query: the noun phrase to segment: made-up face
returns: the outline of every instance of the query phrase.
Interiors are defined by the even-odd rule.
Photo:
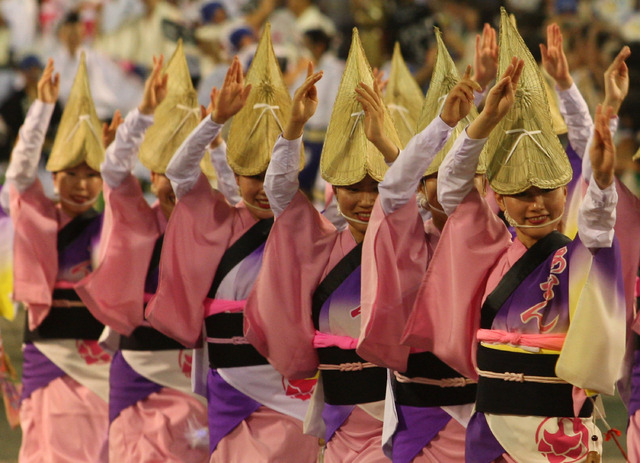
[[[567,194],[567,188],[541,189],[533,186],[523,192],[515,195],[501,195],[496,193],[496,199],[501,210],[519,225],[523,225],[526,227],[516,227],[516,233],[521,242],[528,248],[536,242],[558,228],[560,223],[557,219],[563,215]],[[528,226],[535,226],[535,228],[528,228]]]
[[[334,186],[334,191],[338,205],[342,214],[347,221],[351,232],[357,242],[361,242],[367,229],[373,207],[378,194],[378,182],[367,175],[364,179],[355,184],[347,186]]]
[[[236,180],[238,184],[243,201],[253,216],[258,220],[274,217],[271,208],[263,186],[265,173],[253,176],[244,176],[236,175]]]
[[[161,210],[163,214],[168,220],[176,204],[176,197],[172,188],[170,180],[163,174],[152,172],[151,175],[151,189],[158,199]]]
[[[85,162],[75,167],[58,171],[53,174],[54,185],[59,195],[62,209],[69,217],[74,217],[87,211],[94,205],[102,188],[102,179],[99,172],[89,167]]]

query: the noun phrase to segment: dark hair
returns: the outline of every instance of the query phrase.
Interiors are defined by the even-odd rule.
[[[320,29],[311,29],[304,32],[305,37],[309,40],[312,45],[324,45],[325,50],[329,50],[331,43],[331,38],[324,30]]]

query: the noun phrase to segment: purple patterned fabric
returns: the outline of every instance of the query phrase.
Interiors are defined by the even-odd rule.
[[[629,404],[628,408],[629,416],[633,416],[636,411],[640,409],[640,350],[635,350],[634,355],[633,365],[631,375],[631,391]]]
[[[431,442],[436,436],[447,424],[452,419],[450,415],[441,408],[437,407],[418,407],[396,404],[396,409],[398,416],[398,425],[392,441],[392,461],[395,463],[410,463],[421,450]]]
[[[164,387],[151,381],[137,373],[126,361],[119,350],[113,357],[110,367],[109,422],[113,422],[123,410],[146,398],[153,393],[158,392]]]
[[[33,392],[38,389],[46,386],[52,381],[57,378],[64,376],[66,373],[52,362],[40,351],[31,343],[24,344],[23,353],[24,359],[22,380],[23,388],[21,397],[21,401],[30,397]]]
[[[261,406],[260,403],[247,396],[230,385],[218,374],[216,370],[209,369],[207,380],[208,423],[209,429],[210,451],[213,452],[222,438],[229,434],[232,430]]]
[[[471,418],[467,428],[465,447],[465,463],[490,463],[501,456],[505,453],[504,449],[495,438],[488,425],[484,414],[476,412]]]
[[[76,281],[85,276],[85,273],[91,271],[91,256],[92,250],[97,248],[99,244],[103,218],[103,213],[96,217],[76,239],[66,247],[63,253],[59,254],[58,259],[58,279],[63,279],[69,281]]]
[[[325,424],[326,425],[325,440],[328,443],[335,433],[346,420],[354,409],[356,405],[333,405],[325,403],[323,408],[322,417]]]

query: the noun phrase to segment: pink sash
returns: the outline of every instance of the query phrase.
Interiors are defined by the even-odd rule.
[[[358,339],[345,336],[341,336],[315,331],[315,335],[313,339],[313,348],[321,348],[325,347],[336,346],[342,349],[346,350],[355,349],[358,343]]]
[[[205,317],[217,314],[228,312],[233,313],[242,312],[246,304],[246,300],[232,300],[214,299],[206,298],[204,303],[205,309]]]
[[[493,343],[510,344],[516,346],[523,346],[560,351],[563,346],[566,334],[526,334],[514,332],[508,332],[500,330],[495,330],[479,329],[477,332],[477,340],[487,342]]]

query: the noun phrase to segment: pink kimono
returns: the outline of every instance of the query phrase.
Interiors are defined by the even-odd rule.
[[[367,462],[388,461],[381,449],[382,418],[381,407],[385,392],[386,370],[357,358],[354,350],[360,327],[360,257],[354,263],[355,269],[347,275],[320,307],[315,306],[319,286],[328,280],[327,276],[355,250],[360,250],[349,230],[339,231],[315,209],[302,193],[298,192],[282,214],[277,217],[265,249],[262,271],[248,300],[245,312],[245,331],[247,339],[287,378],[303,378],[315,375],[318,368],[321,372],[314,408],[308,419],[311,433],[325,428],[326,448],[324,462]],[[343,365],[361,365],[353,370],[344,370]]]
[[[23,436],[20,457],[21,462],[107,462],[107,411],[109,355],[100,348],[97,342],[103,327],[86,309],[73,289],[76,282],[92,271],[92,258],[98,246],[102,217],[92,209],[72,220],[51,200],[45,196],[41,185],[35,174],[46,129],[53,107],[37,100],[32,106],[21,130],[7,176],[11,184],[11,214],[16,231],[14,246],[14,299],[26,304],[28,311],[28,325],[25,330],[23,377],[24,386],[20,414]]]
[[[319,449],[317,439],[302,434],[302,423],[315,381],[291,381],[282,377],[244,338],[242,331],[242,313],[246,300],[261,267],[264,244],[254,240],[249,242],[249,251],[240,259],[230,264],[239,242],[243,242],[257,230],[264,240],[270,228],[270,221],[257,221],[242,203],[235,207],[230,206],[219,191],[212,189],[204,175],[200,175],[186,193],[173,183],[179,199],[166,230],[157,292],[148,305],[146,315],[153,327],[186,346],[195,346],[205,340],[204,359],[197,359],[195,386],[208,399],[209,439],[212,462],[276,461],[311,462],[316,460]],[[214,127],[209,117],[185,141],[185,156],[174,156],[166,174],[173,181],[184,159],[214,139],[220,126]]]
[[[157,278],[157,263],[159,257],[166,220],[158,205],[148,206],[137,179],[130,175],[116,189],[105,185],[105,222],[103,230],[103,250],[100,263],[96,270],[78,285],[77,291],[94,315],[100,320],[120,333],[119,349],[114,356],[111,369],[109,445],[110,460],[121,462],[149,462],[153,461],[194,462],[209,461],[206,446],[198,446],[195,432],[207,429],[206,407],[203,400],[191,392],[191,351],[152,329],[144,319],[144,303],[152,296]]]
[[[592,405],[582,389],[588,389],[611,394],[619,371],[624,341],[615,333],[624,326],[624,309],[617,244],[605,248],[611,234],[590,233],[596,223],[601,223],[604,230],[612,223],[605,218],[615,206],[615,188],[599,193],[594,183],[583,204],[586,226],[585,236],[591,248],[602,246],[593,256],[579,238],[553,252],[525,278],[499,309],[494,319],[485,321],[486,309],[481,307],[508,271],[528,250],[517,240],[512,243],[508,231],[475,191],[471,191],[449,217],[431,265],[425,276],[406,330],[406,342],[412,346],[429,349],[454,368],[467,376],[477,378],[480,371],[476,413],[469,424],[467,436],[467,462],[489,463],[506,452],[517,461],[552,461],[564,455],[583,462],[588,451],[601,449],[601,436],[590,416]],[[501,375],[520,374],[523,380],[508,383]],[[593,215],[604,204],[605,212],[595,220]]]

